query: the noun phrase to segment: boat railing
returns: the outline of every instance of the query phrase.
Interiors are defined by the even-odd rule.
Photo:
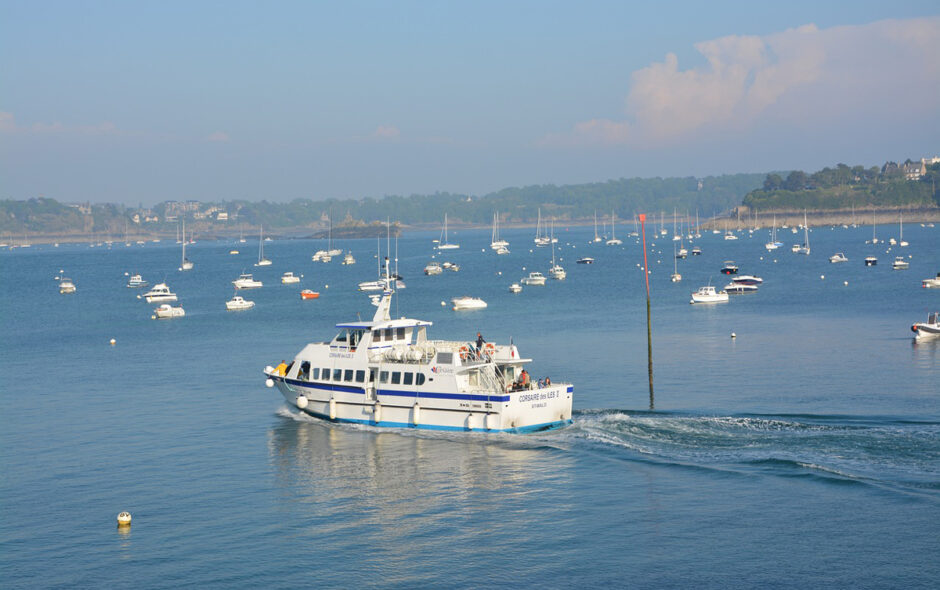
[[[437,350],[431,342],[423,342],[425,343],[394,346],[380,350],[370,351],[369,358],[371,362],[387,362],[409,364],[426,364],[432,361],[435,357]]]

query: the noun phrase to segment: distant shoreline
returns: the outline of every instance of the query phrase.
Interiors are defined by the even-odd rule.
[[[902,214],[904,223],[917,223],[940,222],[940,208],[907,210],[895,209],[859,210],[854,213],[843,211],[807,211],[807,222],[809,226],[832,226],[856,224],[862,226],[897,224]],[[772,226],[775,217],[777,227],[802,225],[803,221],[803,211],[757,212],[743,212],[738,216],[720,217],[701,221],[701,229],[706,230],[734,230]],[[30,244],[75,243],[106,243],[108,239],[83,233],[31,233],[26,236]],[[311,237],[322,230],[306,227],[294,227],[271,231],[269,236],[278,239],[327,239]],[[236,240],[240,234],[240,228],[213,228],[196,233],[197,241]],[[127,238],[130,243],[141,241],[149,243],[155,240],[175,242],[178,234],[170,231],[164,232],[140,232]],[[432,231],[439,228],[436,224],[423,224],[409,225],[401,224],[399,229],[404,233],[423,231]],[[593,226],[593,219],[580,219],[559,223],[556,219],[556,230],[572,227]],[[5,232],[0,240],[7,247],[23,244],[23,235]],[[453,231],[488,229],[490,224],[449,223]],[[618,219],[616,223],[617,231],[626,236],[633,228],[633,219]],[[536,223],[506,223],[500,227],[504,229],[536,228]],[[659,228],[660,220],[658,213],[648,215],[647,226]],[[686,225],[694,223],[694,219],[678,218],[677,222]],[[666,216],[663,226],[672,226],[672,216]],[[336,240],[355,239],[367,239],[344,236],[334,236]],[[113,243],[123,243],[124,239],[116,239],[112,236],[109,240]],[[248,243],[256,242],[256,238],[246,238]],[[605,223],[599,223],[598,228],[605,227]]]

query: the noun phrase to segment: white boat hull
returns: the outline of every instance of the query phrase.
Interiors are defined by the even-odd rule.
[[[573,385],[560,383],[538,389],[526,390],[491,396],[475,394],[443,394],[428,392],[379,390],[374,399],[369,399],[364,388],[336,386],[348,391],[329,390],[330,385],[317,385],[267,373],[289,405],[315,417],[336,422],[354,423],[382,427],[461,431],[522,433],[558,428],[571,423]],[[298,406],[298,398],[302,394],[306,402],[304,409]],[[442,395],[447,395],[449,399],[439,399]]]

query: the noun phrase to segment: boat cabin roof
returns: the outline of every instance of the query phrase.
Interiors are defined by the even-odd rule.
[[[370,330],[394,328],[412,328],[424,326],[431,326],[433,322],[404,318],[399,319],[379,322],[373,321],[348,322],[336,324],[336,328],[343,329],[355,329]]]

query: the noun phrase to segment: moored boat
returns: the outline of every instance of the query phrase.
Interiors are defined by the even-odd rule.
[[[290,271],[286,271],[288,272],[283,273],[281,279],[282,284],[294,284],[300,282],[300,277],[296,275]]]
[[[844,253],[840,252],[833,255],[829,258],[829,263],[840,263],[847,262],[848,260]]]
[[[546,277],[541,273],[537,271],[531,271],[529,275],[521,279],[520,282],[525,285],[536,286],[545,285]]]
[[[478,310],[487,308],[487,303],[483,300],[477,297],[465,296],[453,298],[451,299],[453,311],[466,310]]]
[[[724,287],[724,291],[728,294],[742,294],[756,292],[759,288],[757,284],[752,284],[732,282]]]
[[[141,296],[139,294],[138,298],[142,297],[149,303],[158,302],[177,301],[177,295],[171,292],[167,284],[165,283],[158,283],[152,287],[149,291]]]
[[[734,284],[751,285],[758,286],[763,283],[763,279],[759,277],[751,275],[740,275],[732,277],[732,281]]]
[[[129,288],[141,288],[146,287],[150,284],[144,280],[140,274],[135,274],[130,277],[126,286]]]
[[[578,264],[593,264],[595,261],[595,259],[591,257],[581,257],[583,258],[579,258],[576,262]]]
[[[940,271],[935,278],[930,278],[922,280],[922,288],[940,288]]]
[[[236,289],[244,289],[261,288],[264,282],[254,279],[252,274],[248,273],[242,273],[239,278],[232,282]]]
[[[700,287],[697,291],[692,293],[690,303],[708,303],[727,302],[729,299],[728,293],[724,291],[717,292],[714,286],[708,285]]]
[[[732,261],[724,261],[721,271],[722,274],[737,274],[739,269],[737,265]]]
[[[514,283],[509,286],[509,291],[513,293],[518,293],[522,291],[523,289],[521,285],[517,283]]]
[[[256,304],[252,301],[246,300],[241,296],[235,295],[232,299],[226,302],[226,310],[237,311],[252,309]]]
[[[905,260],[903,256],[897,256],[891,265],[894,270],[903,270],[909,268],[909,261]]]
[[[167,319],[181,317],[185,316],[185,311],[181,306],[173,307],[168,303],[164,303],[154,310],[154,314],[157,319]]]
[[[338,332],[329,342],[314,342],[306,345],[291,362],[265,368],[266,385],[277,388],[289,404],[303,412],[329,421],[357,423],[383,427],[467,431],[514,432],[538,431],[560,427],[571,422],[573,387],[571,383],[553,383],[547,379],[535,386],[524,367],[532,360],[523,358],[514,344],[485,343],[479,348],[472,342],[453,340],[429,340],[427,331],[432,322],[408,318],[390,319],[392,292],[390,279],[388,287],[379,297],[375,314],[371,321],[355,321],[336,324]]]
[[[432,261],[427,264],[424,269],[424,274],[428,276],[442,274],[443,270],[442,266],[438,263]]]
[[[311,299],[315,299],[319,298],[319,293],[308,289],[306,289],[301,291],[301,296],[303,300]]]
[[[940,312],[933,312],[928,314],[927,322],[919,322],[912,325],[911,328],[915,335],[915,339],[919,340],[929,338],[940,336]]]
[[[69,278],[65,278],[63,277],[60,281],[59,286],[59,290],[60,294],[72,294],[76,292],[76,287],[73,281]]]

